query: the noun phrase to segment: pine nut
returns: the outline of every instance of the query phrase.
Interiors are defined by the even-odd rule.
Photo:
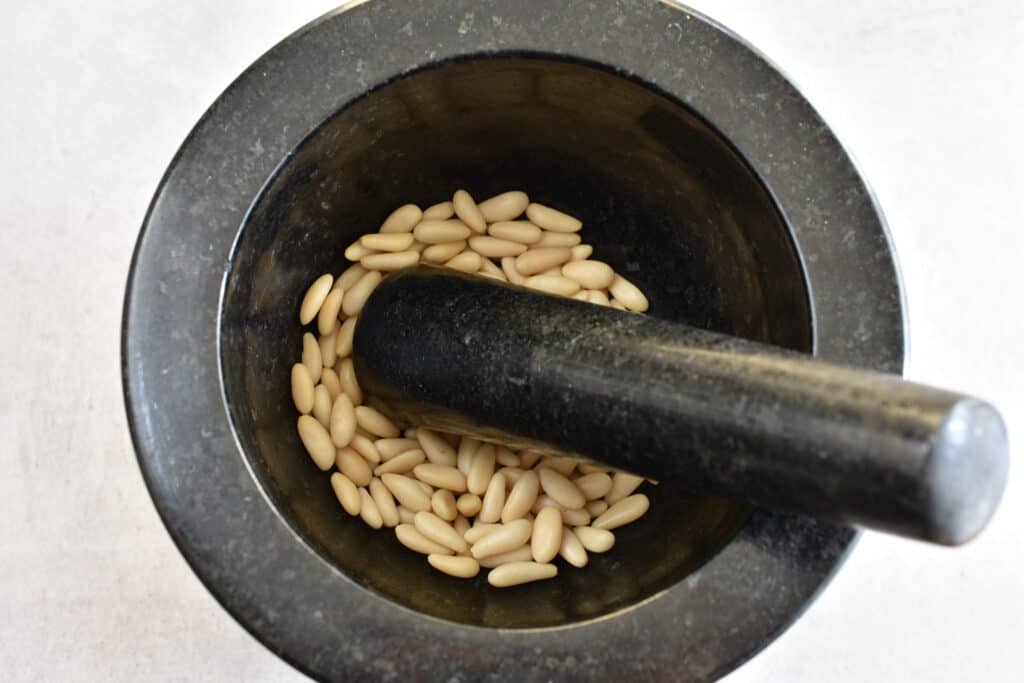
[[[542,234],[541,239],[533,246],[538,247],[573,247],[581,244],[581,238],[579,234],[571,233],[562,233],[546,231]]]
[[[482,259],[479,274],[492,277],[493,278],[502,281],[508,281],[507,277],[501,269],[494,265],[494,263],[489,259]]]
[[[365,256],[375,253],[373,250],[369,249],[358,240],[348,246],[344,252],[344,257],[350,261],[360,261]]]
[[[328,391],[332,399],[332,405],[334,400],[342,391],[342,387],[337,373],[332,368],[325,368],[322,373],[321,378],[321,382]]]
[[[492,556],[479,560],[480,566],[486,568],[495,568],[508,563],[517,562],[528,562],[532,561],[532,552],[530,544],[525,544],[517,548],[507,552]]]
[[[624,304],[617,300],[611,300],[609,306],[615,308],[619,310],[625,311],[627,310]]]
[[[333,289],[325,299],[318,313],[317,320],[317,324],[318,332],[322,335],[328,335],[332,333],[338,325],[338,316],[341,310],[344,295],[344,291],[340,289]]]
[[[452,201],[445,201],[433,205],[424,210],[422,216],[423,220],[446,220],[454,216],[454,207]]]
[[[291,391],[293,402],[297,410],[304,415],[310,413],[313,409],[315,397],[315,392],[314,383],[308,368],[303,363],[297,363],[293,365],[291,373]]]
[[[519,452],[520,462],[520,467],[524,469],[532,468],[543,457],[540,452],[528,449],[524,449]]]
[[[424,482],[434,487],[446,489],[453,492],[462,493],[466,491],[466,477],[456,467],[431,463],[425,463],[416,466],[413,471],[415,477]]]
[[[646,297],[638,287],[624,278],[620,275],[616,275],[609,287],[609,291],[615,299],[620,302],[629,310],[637,312],[642,312],[647,311],[649,307],[649,303]]]
[[[548,468],[538,469],[538,474],[541,487],[545,493],[555,500],[560,505],[568,509],[581,509],[585,504],[586,500],[583,494],[572,481],[555,470]]]
[[[378,529],[383,526],[383,518],[375,502],[365,488],[360,488],[359,493],[361,501],[360,518],[371,528]]]
[[[516,284],[523,284],[526,278],[519,273],[515,266],[516,257],[509,256],[501,258],[501,264],[502,270],[505,274],[509,282]]]
[[[382,439],[377,439],[374,444],[381,456],[382,461],[387,461],[400,454],[408,451],[420,448],[419,442],[415,439],[399,438],[386,438]]]
[[[349,289],[345,292],[342,305],[342,309],[346,317],[351,317],[356,316],[361,312],[366,300],[383,278],[380,272],[376,271],[369,271]]]
[[[580,509],[570,509],[560,508],[561,518],[564,524],[572,527],[588,525],[591,521],[592,517],[588,511],[584,508]]]
[[[396,527],[400,522],[399,514],[392,494],[379,478],[374,478],[370,483],[369,490],[381,516],[384,525],[388,527]]]
[[[578,300],[589,303],[589,296],[587,290],[581,290],[572,296],[573,299]]]
[[[479,512],[478,518],[481,522],[488,523],[495,523],[499,521],[501,517],[501,513],[505,503],[506,497],[506,482],[504,476],[499,472],[492,476],[484,494],[481,508]]]
[[[610,301],[607,295],[603,291],[597,290],[587,292],[590,303],[608,306],[610,305]]]
[[[353,404],[358,406],[362,403],[363,395],[358,383],[351,358],[345,358],[339,366],[338,375],[339,385],[342,391],[348,395],[352,400]]]
[[[484,494],[494,472],[495,458],[494,445],[486,443],[478,448],[470,464],[469,472],[466,476],[467,482],[467,490],[480,496]]]
[[[333,367],[337,359],[337,340],[340,329],[340,326],[328,335],[322,335],[318,341],[318,345],[321,358],[321,371],[323,367]]]
[[[395,527],[396,536],[400,543],[411,550],[428,556],[432,554],[445,555],[452,555],[453,551],[449,548],[433,541],[424,536],[413,524],[404,522]]]
[[[393,457],[379,465],[374,469],[374,473],[378,476],[382,476],[386,474],[403,474],[411,471],[417,466],[421,464],[425,461],[425,456],[422,450],[418,449],[413,449]]]
[[[324,366],[319,344],[313,334],[305,332],[302,339],[303,347],[301,358],[302,363],[309,371],[311,379],[315,384],[320,380]]]
[[[468,250],[461,253],[444,263],[445,266],[462,272],[473,273],[479,270],[481,262],[481,258],[479,254],[473,251]]]
[[[332,408],[332,402],[329,391],[323,384],[318,384],[314,390],[314,402],[312,410],[312,414],[324,427],[329,427],[330,416]]]
[[[506,466],[497,471],[501,473],[505,479],[507,488],[511,489],[523,474],[524,474],[525,470],[515,467],[510,467]]]
[[[423,218],[423,213],[419,207],[413,204],[405,204],[394,211],[385,219],[378,232],[383,233],[406,233],[412,231],[414,226]]]
[[[335,472],[330,476],[330,483],[339,502],[347,513],[352,516],[359,515],[361,508],[361,497],[358,489],[355,484],[341,473]]]
[[[346,291],[352,287],[367,271],[358,263],[354,263],[343,272],[338,278],[334,285],[334,289],[341,289]]]
[[[587,260],[573,260],[563,265],[561,269],[563,276],[576,281],[583,288],[599,290],[609,287],[615,278],[615,274],[611,267],[601,261]]]
[[[580,290],[580,285],[575,281],[565,277],[556,275],[536,275],[528,278],[525,282],[525,286],[540,291],[561,296],[571,296]]]
[[[540,464],[536,467],[537,469],[546,468],[552,469],[565,477],[569,477],[572,473],[579,461],[573,458],[562,456],[544,456]]]
[[[480,445],[479,441],[471,437],[463,437],[460,442],[457,453],[457,459],[456,466],[462,473],[468,475],[472,457]]]
[[[417,429],[417,439],[430,462],[439,465],[445,465],[453,467],[457,464],[456,452],[454,448],[449,444],[438,434],[428,429],[422,428]]]
[[[412,245],[415,240],[411,233],[370,233],[362,236],[359,241],[365,247],[372,250],[383,252],[402,252],[408,250]]]
[[[484,219],[490,223],[512,220],[522,215],[529,203],[527,193],[520,191],[509,191],[490,198],[479,204],[478,207]]]
[[[588,259],[593,254],[593,246],[581,244],[571,248],[572,257],[572,261],[579,261]]]
[[[386,473],[380,475],[381,480],[398,502],[403,506],[414,512],[429,510],[431,506],[431,496],[427,494],[416,484],[415,480],[400,474]]]
[[[473,198],[467,191],[460,189],[455,192],[452,201],[454,210],[459,219],[477,233],[482,233],[486,231],[487,225],[485,220],[481,212]]]
[[[611,506],[591,524],[594,528],[607,530],[611,530],[630,523],[642,516],[649,509],[649,500],[645,494],[635,494],[622,499]]]
[[[525,277],[535,275],[555,266],[560,266],[571,259],[572,253],[570,248],[563,246],[558,247],[536,246],[516,257],[514,266],[517,272]]]
[[[578,465],[578,469],[581,475],[585,475],[595,473],[608,473],[611,471],[608,467],[590,462],[581,461]]]
[[[523,519],[517,519],[491,532],[472,545],[470,552],[478,560],[512,550],[526,543],[530,536],[532,529],[532,525],[530,521]]]
[[[416,513],[414,521],[415,528],[426,538],[456,552],[462,552],[469,548],[468,544],[455,530],[452,526],[430,511],[421,511]]]
[[[498,445],[495,449],[496,460],[497,464],[507,467],[519,467],[520,461],[518,455],[510,449],[504,446]]]
[[[538,203],[532,203],[527,206],[526,213],[530,221],[536,225],[546,230],[562,233],[574,233],[579,231],[583,225],[581,221],[565,213]]]
[[[589,559],[586,550],[572,528],[568,527],[563,527],[562,539],[558,554],[567,562],[574,567],[581,568],[587,565]]]
[[[415,227],[414,234],[416,240],[425,244],[439,244],[466,239],[472,234],[472,230],[459,220],[440,220],[422,221]]]
[[[300,313],[299,317],[301,325],[307,325],[316,317],[322,304],[331,290],[334,280],[333,276],[329,274],[324,274],[315,280],[304,295],[300,307]]]
[[[396,425],[388,418],[374,408],[367,406],[360,406],[355,409],[356,419],[360,427],[373,435],[385,438],[393,438],[398,437],[400,431]]]
[[[335,450],[328,431],[314,418],[308,415],[301,415],[297,422],[297,429],[301,442],[317,466],[324,471],[329,470],[334,463],[335,455]]]
[[[587,501],[591,501],[605,496],[612,489],[612,478],[604,473],[592,473],[578,478],[572,481],[576,486],[584,495]]]
[[[465,537],[465,533],[471,528],[468,520],[463,514],[458,514],[453,523],[453,527],[461,536]]]
[[[606,552],[612,548],[615,542],[615,536],[608,530],[585,526],[574,529],[574,533],[587,551],[597,553],[601,553]]]
[[[604,496],[606,502],[611,506],[633,493],[646,479],[642,477],[625,472],[615,472],[611,478],[611,486],[608,492]]]
[[[603,500],[594,500],[589,502],[588,502],[584,509],[590,514],[593,519],[599,516],[608,509],[609,506],[607,502]]]
[[[471,545],[477,542],[484,537],[502,527],[501,524],[482,523],[477,522],[472,528],[466,531],[463,535],[466,541]]]
[[[444,521],[449,522],[453,522],[458,516],[455,499],[451,491],[444,489],[438,489],[433,494],[431,498],[431,507],[433,512]]]
[[[332,441],[337,448],[348,446],[355,434],[356,426],[356,417],[355,408],[350,398],[343,392],[334,402],[330,417],[330,429]]]
[[[478,574],[480,567],[479,563],[474,558],[466,556],[455,556],[439,554],[430,554],[427,559],[429,564],[439,571],[457,578],[470,578],[474,577]]]
[[[528,513],[535,502],[538,494],[540,485],[537,473],[531,470],[524,473],[515,484],[508,495],[501,517],[502,522],[508,523],[523,517]]]
[[[336,465],[339,471],[350,479],[357,486],[367,486],[373,478],[373,474],[367,462],[353,449],[348,447],[337,449],[336,460]]]
[[[339,358],[345,358],[351,355],[353,343],[354,332],[358,317],[349,317],[341,326],[336,338],[335,355]]]
[[[457,510],[463,515],[468,518],[473,517],[478,514],[482,506],[481,498],[475,494],[466,493],[460,496],[456,502]]]
[[[463,251],[468,244],[465,239],[456,241],[433,245],[426,247],[422,253],[422,260],[431,263],[443,263],[451,259]]]
[[[369,270],[373,270],[389,272],[412,266],[418,263],[420,259],[420,252],[413,250],[407,250],[399,252],[374,254],[365,256],[359,261],[363,266]]]
[[[561,546],[563,525],[562,516],[559,510],[555,508],[545,508],[538,513],[534,522],[531,539],[531,548],[533,560],[539,563],[547,563],[553,560]]]
[[[488,234],[494,237],[527,245],[533,244],[539,241],[542,235],[542,230],[528,221],[507,221],[492,223],[488,228]]]
[[[523,253],[527,250],[527,246],[521,243],[490,236],[475,236],[468,239],[469,247],[482,256],[490,258],[499,258],[509,256],[517,256]]]
[[[497,567],[489,572],[487,577],[489,584],[495,587],[507,587],[555,577],[557,573],[557,567],[552,564],[541,564],[533,562],[510,562]]]

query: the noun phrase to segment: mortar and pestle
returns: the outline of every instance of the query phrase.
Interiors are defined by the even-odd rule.
[[[959,542],[975,531],[999,498],[999,428],[991,442],[955,428],[997,421],[985,405],[849,369],[901,374],[906,350],[905,306],[885,222],[849,156],[803,97],[766,59],[726,30],[697,13],[651,0],[394,2],[373,0],[321,18],[275,47],[232,84],[190,134],[162,180],[140,235],[124,302],[123,371],[128,417],[146,483],[174,541],[215,597],[261,642],[309,675],[322,680],[407,679],[525,680],[641,678],[704,681],[721,677],[768,644],[799,615],[834,573],[858,536],[850,521],[944,542]],[[640,285],[653,303],[647,318],[623,314],[607,324],[621,333],[716,351],[668,357],[638,343],[617,347],[637,369],[622,391],[595,390],[592,395],[631,400],[632,411],[674,410],[674,420],[631,434],[646,447],[587,454],[664,479],[648,491],[653,505],[642,521],[619,530],[615,552],[593,558],[585,570],[503,592],[435,573],[388,535],[349,521],[296,439],[287,373],[299,347],[298,298],[316,275],[341,269],[341,249],[406,200],[430,205],[458,186],[482,198],[514,187],[580,216],[598,257]],[[510,410],[474,415],[445,400],[469,395],[453,382],[440,396],[411,396],[395,365],[370,362],[380,336],[364,321],[356,328],[359,378],[388,389],[393,411],[442,407],[476,429],[484,425],[570,450],[592,445],[571,421]],[[695,379],[666,394],[640,391],[654,363],[682,362],[689,356],[701,363],[666,367]],[[430,296],[430,287],[401,288],[406,273],[385,282],[366,305],[383,317],[408,295]],[[481,297],[517,296],[483,312],[511,317],[529,294],[461,279],[443,286],[485,287]],[[581,392],[580,377],[556,373],[564,358],[536,377],[549,399],[568,387]],[[659,460],[672,429],[683,430],[693,448]],[[570,306],[569,316],[610,314],[543,297],[543,306]],[[680,478],[658,468],[658,463],[697,463]],[[555,336],[533,337],[533,348],[559,351]],[[442,318],[434,328],[438,345],[455,329]],[[965,498],[926,498],[925,491],[977,493]],[[990,461],[961,457],[973,442]],[[913,401],[918,410],[898,410],[895,401]],[[394,347],[377,361],[403,359]]]

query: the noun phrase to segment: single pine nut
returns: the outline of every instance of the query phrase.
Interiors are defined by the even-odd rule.
[[[460,496],[456,503],[457,509],[460,513],[468,518],[477,515],[482,506],[481,498],[475,494],[466,493]]]
[[[414,512],[429,510],[431,506],[431,496],[422,490],[414,479],[398,474],[384,473],[379,476],[384,484],[400,504]]]
[[[607,502],[603,500],[594,500],[589,502],[588,502],[584,509],[590,514],[593,519],[599,516],[608,509],[609,506]]]
[[[560,505],[567,509],[580,509],[587,503],[584,495],[571,480],[551,468],[540,468],[538,472],[541,488]]]
[[[298,418],[297,429],[301,441],[316,465],[323,471],[329,470],[334,463],[335,457],[335,449],[326,428],[314,418],[308,415],[303,415]]]
[[[532,529],[532,523],[525,519],[517,519],[489,533],[472,545],[470,551],[475,558],[480,559],[510,551],[526,543],[530,536]]]
[[[393,497],[391,493],[379,478],[375,478],[370,482],[369,489],[372,498],[377,507],[382,519],[384,525],[388,527],[396,527],[400,522],[399,514]]]
[[[362,245],[360,241],[358,240],[348,246],[344,252],[344,257],[350,261],[360,261],[365,256],[366,256],[376,252]]]
[[[359,317],[349,317],[341,326],[336,338],[335,355],[339,358],[345,358],[351,355],[352,349],[355,326]]]
[[[364,459],[353,449],[349,447],[345,447],[337,450],[336,459],[336,465],[339,471],[349,478],[352,482],[358,486],[367,486],[373,478],[373,474],[370,467]]]
[[[439,220],[423,221],[416,226],[414,234],[416,240],[425,244],[439,244],[467,239],[472,233],[471,229],[459,220]]]
[[[342,391],[342,387],[337,373],[332,368],[325,368],[322,373],[321,378],[321,383],[328,391],[332,399],[332,405],[334,400]]]
[[[341,473],[335,472],[330,476],[330,483],[339,502],[347,513],[352,516],[356,516],[360,514],[361,506],[361,497],[358,489],[353,482]]]
[[[563,527],[561,543],[558,554],[567,562],[574,567],[581,568],[587,565],[589,559],[586,550],[572,528],[568,527]]]
[[[312,410],[312,414],[324,427],[329,427],[331,410],[332,410],[332,402],[329,391],[323,384],[318,384],[314,390],[314,402]]]
[[[383,271],[388,272],[412,266],[418,263],[420,259],[420,252],[413,250],[391,253],[384,253],[367,255],[360,259],[360,263],[369,270]]]
[[[506,486],[510,489],[517,483],[519,479],[526,471],[517,467],[512,467],[506,466],[497,471],[502,474],[506,481]]]
[[[369,271],[348,290],[345,293],[342,305],[342,309],[346,317],[352,317],[356,316],[361,312],[366,300],[383,278],[380,272],[376,271]]]
[[[570,476],[577,465],[580,461],[574,458],[563,456],[550,456],[544,456],[541,463],[537,465],[537,469],[544,468],[552,469],[566,477]]]
[[[568,278],[555,275],[536,275],[526,279],[525,286],[540,291],[561,296],[571,296],[579,291],[580,287],[578,283]]]
[[[611,479],[611,486],[608,492],[603,496],[606,502],[611,506],[633,493],[646,479],[642,477],[625,472],[615,472]]]
[[[482,504],[478,517],[481,522],[488,523],[495,523],[499,521],[501,517],[501,513],[505,503],[506,497],[506,482],[504,476],[500,473],[495,473],[491,478],[483,497]]]
[[[638,287],[624,278],[620,275],[616,275],[613,281],[609,287],[609,291],[615,299],[620,302],[629,310],[637,312],[642,312],[647,311],[649,307],[649,303],[646,297]]]
[[[305,332],[302,339],[303,345],[301,360],[302,364],[306,366],[314,383],[318,382],[321,378],[324,365],[319,344],[312,333]]]
[[[317,324],[318,332],[322,335],[328,335],[332,333],[338,325],[338,316],[340,312],[344,296],[344,291],[340,289],[333,289],[325,299],[318,313],[317,320]]]
[[[478,207],[484,219],[490,223],[509,221],[518,217],[525,211],[529,203],[529,199],[526,193],[521,191],[509,191],[490,198],[479,204]]]
[[[300,306],[300,312],[299,317],[301,325],[307,325],[316,317],[322,304],[331,290],[334,280],[333,276],[329,274],[324,274],[315,280],[309,288],[304,296]]]
[[[380,233],[406,233],[412,231],[414,226],[423,218],[423,213],[419,207],[413,204],[406,204],[393,211],[386,219],[381,226],[379,230]]]
[[[591,462],[582,461],[578,463],[578,469],[581,475],[585,475],[595,473],[609,473],[610,471],[608,467],[602,465],[598,465]]]
[[[508,495],[501,517],[502,522],[508,523],[523,517],[530,511],[537,498],[540,485],[537,473],[531,470],[525,472],[516,483]]]
[[[355,434],[356,428],[356,418],[354,406],[351,399],[342,392],[334,402],[330,417],[330,429],[332,441],[337,448],[348,446]]]
[[[573,247],[581,244],[581,238],[579,234],[571,233],[562,233],[546,231],[542,234],[541,239],[533,246],[538,247]]]
[[[615,278],[615,274],[611,267],[601,261],[587,260],[573,260],[563,265],[561,271],[564,276],[577,282],[584,288],[599,290],[609,287]]]
[[[572,255],[570,248],[564,246],[558,247],[535,246],[516,257],[514,266],[517,272],[525,277],[535,275],[555,266],[560,266],[570,260]]]
[[[584,495],[587,501],[591,501],[605,496],[612,489],[612,478],[604,473],[591,473],[578,478],[572,481],[580,490]]]
[[[494,237],[527,245],[533,244],[539,241],[542,235],[542,230],[528,221],[507,221],[492,223],[488,228],[488,233]]]
[[[452,555],[453,551],[445,546],[435,542],[424,536],[413,524],[404,522],[395,527],[396,536],[400,543],[411,550],[428,556],[432,554],[447,555]]]
[[[297,363],[293,365],[291,373],[291,392],[293,401],[296,408],[301,414],[307,414],[311,412],[314,406],[315,394],[314,382],[307,367],[301,363]]]
[[[449,522],[453,522],[458,516],[455,499],[451,491],[444,489],[438,489],[433,494],[431,498],[431,507],[433,512],[444,521]]]
[[[534,466],[543,456],[543,454],[537,451],[529,449],[524,449],[519,452],[520,462],[520,467],[524,469],[528,469]]]
[[[455,529],[461,536],[465,537],[465,533],[471,528],[468,520],[463,514],[458,514],[452,524]]]
[[[525,277],[520,274],[516,269],[515,265],[516,257],[503,257],[501,260],[501,264],[502,270],[505,274],[509,282],[516,284],[521,284],[525,282]]]
[[[487,577],[489,584],[495,587],[507,587],[555,577],[558,571],[556,565],[550,564],[541,564],[533,562],[509,562],[493,569],[489,572]]]
[[[367,406],[360,406],[355,409],[356,418],[359,426],[371,434],[379,437],[388,438],[395,438],[399,436],[400,431],[396,425],[388,418],[374,408]]]
[[[337,340],[340,329],[340,326],[328,335],[323,335],[319,338],[318,343],[322,367],[333,367],[337,359]]]
[[[496,458],[496,462],[500,465],[507,467],[518,467],[520,464],[520,459],[512,450],[504,446],[496,446],[495,450]]]
[[[482,261],[480,255],[475,252],[467,250],[445,262],[445,266],[462,272],[475,273],[480,267]]]
[[[414,524],[416,529],[425,537],[456,552],[462,552],[469,548],[468,544],[455,530],[452,526],[430,511],[420,511],[415,514]]]
[[[403,474],[411,471],[417,466],[421,464],[425,461],[425,456],[422,450],[418,449],[413,449],[400,454],[391,458],[379,465],[374,469],[374,473],[378,476],[382,476],[386,474]]]
[[[412,526],[414,521],[415,513],[402,505],[398,505],[398,511],[400,524],[407,524]]]
[[[597,553],[601,553],[606,552],[614,546],[615,540],[615,536],[608,530],[585,526],[574,528],[574,532],[586,550]]]
[[[452,201],[454,210],[459,219],[477,233],[481,233],[485,232],[487,228],[487,224],[476,203],[467,191],[460,189],[455,192]]]
[[[581,244],[571,248],[572,256],[572,261],[579,261],[587,259],[593,254],[593,247],[590,245]]]
[[[360,488],[359,493],[361,501],[360,518],[371,528],[378,529],[383,526],[383,518],[376,504],[371,496],[365,488]]]
[[[508,281],[506,276],[503,271],[494,264],[490,259],[484,258],[481,262],[480,274],[487,276],[503,281]]]
[[[339,276],[334,284],[334,289],[341,289],[346,291],[352,287],[367,271],[358,263],[354,263]]]
[[[362,403],[363,395],[358,383],[351,358],[344,358],[339,367],[338,374],[340,389],[352,399],[353,404],[358,406]]]
[[[649,509],[649,500],[645,494],[634,494],[623,499],[610,506],[608,510],[594,520],[591,526],[598,529],[611,530],[630,523],[642,516]]]
[[[532,561],[532,551],[529,544],[526,544],[508,552],[488,557],[479,561],[481,567],[488,568],[493,568],[513,562],[528,562]]]
[[[419,442],[415,439],[399,438],[376,439],[375,445],[383,461],[387,461],[402,453],[420,448]]]
[[[472,437],[463,437],[460,442],[457,453],[457,458],[456,467],[464,474],[468,474],[473,455],[480,446],[480,442]]]
[[[480,567],[479,563],[474,558],[466,556],[455,556],[439,554],[430,554],[428,557],[428,563],[436,569],[451,576],[459,578],[470,578],[474,577],[478,574]]]
[[[554,559],[561,545],[563,524],[561,512],[555,508],[545,508],[538,513],[534,522],[531,539],[531,550],[534,561],[541,563],[547,563]]]
[[[610,301],[607,295],[604,291],[596,290],[587,292],[590,303],[608,306],[610,305]]]
[[[446,220],[451,218],[454,214],[454,207],[452,201],[445,201],[433,205],[424,210],[422,216],[423,220]]]
[[[466,531],[463,535],[466,541],[471,545],[475,543],[487,535],[501,528],[502,524],[482,523],[477,521],[472,528]]]
[[[580,526],[587,526],[591,521],[592,517],[588,511],[584,508],[580,509],[569,509],[561,508],[561,517],[565,525],[573,527]]]
[[[581,221],[565,213],[538,203],[532,203],[527,206],[526,213],[530,221],[543,229],[560,233],[574,233],[579,231],[583,225]]]
[[[517,256],[523,253],[527,250],[527,246],[521,243],[489,236],[476,236],[469,239],[469,247],[481,255],[490,258],[499,258],[507,256]]]
[[[450,466],[454,468],[457,463],[456,451],[446,440],[436,433],[428,429],[420,427],[417,431],[417,440],[431,463]]]
[[[384,252],[400,252],[408,250],[412,245],[415,240],[411,233],[370,233],[362,236],[359,241],[365,247],[372,250]]]
[[[453,492],[462,493],[466,491],[466,477],[458,469],[453,466],[442,465],[431,463],[425,463],[416,466],[413,471],[415,477],[424,482],[434,487],[446,489]]]
[[[465,239],[456,241],[433,245],[425,248],[422,253],[422,260],[431,263],[443,263],[451,259],[463,251],[468,244]]]
[[[484,494],[494,472],[495,454],[493,444],[485,443],[478,448],[471,462],[469,472],[466,476],[467,482],[467,490],[480,496]]]

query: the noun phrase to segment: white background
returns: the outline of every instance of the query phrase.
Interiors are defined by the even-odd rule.
[[[136,233],[161,174],[193,123],[231,80],[272,44],[333,6],[330,0],[249,1],[167,0],[0,2],[0,458],[0,678],[16,681],[303,680],[244,632],[205,591],[174,548],[145,492],[127,434],[119,380],[119,327],[124,282]],[[705,1],[693,4],[755,43],[796,81],[858,158],[887,215],[903,267],[910,307],[913,378],[980,394],[1002,407],[1020,456],[1024,429],[1021,371],[1024,329],[1018,272],[1024,249],[1024,174],[1021,170],[1024,62],[1024,4],[1019,0]],[[729,682],[1020,681],[1024,667],[1024,467],[1018,458],[1004,505],[988,532],[968,547],[950,551],[868,533],[836,580],[800,622],[761,655],[729,678]]]

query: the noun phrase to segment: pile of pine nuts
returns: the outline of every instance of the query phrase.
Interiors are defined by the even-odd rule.
[[[344,511],[374,528],[393,527],[399,543],[426,556],[430,566],[454,577],[471,578],[487,567],[490,586],[506,587],[557,576],[556,555],[576,568],[588,564],[588,553],[604,553],[616,543],[612,530],[639,519],[649,508],[648,496],[635,492],[644,478],[571,458],[551,455],[412,426],[401,427],[365,403],[351,361],[353,334],[362,307],[385,273],[425,261],[543,291],[633,312],[647,311],[648,302],[642,291],[602,262],[589,259],[593,247],[580,243],[581,220],[530,200],[523,191],[506,192],[478,204],[462,189],[452,198],[423,210],[409,203],[391,213],[376,233],[366,234],[346,249],[345,257],[354,263],[337,278],[325,273],[312,283],[300,304],[300,324],[316,326],[317,334],[304,332],[301,359],[291,370],[291,393],[298,412],[298,435],[315,464],[324,472],[336,468],[329,481]]]

